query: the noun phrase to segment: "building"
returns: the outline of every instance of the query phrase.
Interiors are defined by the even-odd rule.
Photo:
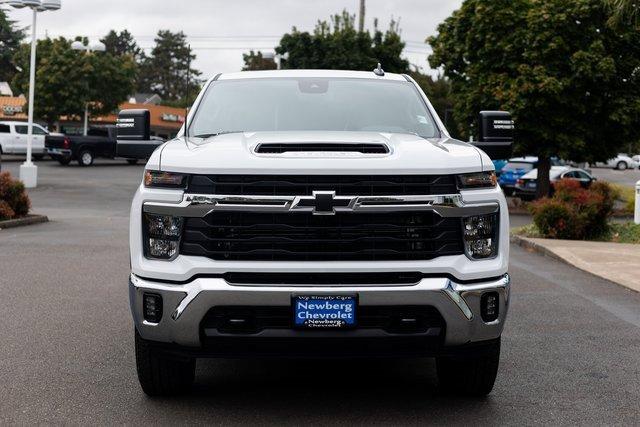
[[[164,139],[169,139],[174,137],[183,125],[185,119],[186,109],[180,108],[150,104],[140,104],[127,102],[120,105],[120,110],[125,109],[146,109],[150,111],[150,115],[151,135],[160,137]],[[110,114],[110,115],[98,117],[93,117],[89,120],[92,125],[109,124],[116,124],[117,114]]]
[[[186,110],[181,108],[158,105],[162,98],[152,94],[136,94],[129,100],[138,102],[125,102],[120,105],[118,109],[149,109],[151,118],[151,135],[160,137],[164,139],[169,139],[175,136],[184,123]],[[0,120],[27,121],[27,99],[22,95],[17,97],[11,96],[0,96]],[[81,117],[75,118],[62,117],[59,122],[54,125],[56,130],[69,134],[83,134],[83,121]],[[107,115],[89,118],[89,126],[110,125],[116,124],[117,112]],[[40,120],[35,120],[42,124]]]
[[[13,96],[0,96],[0,120],[6,120],[27,121],[27,114],[26,99],[23,95],[15,97]]]

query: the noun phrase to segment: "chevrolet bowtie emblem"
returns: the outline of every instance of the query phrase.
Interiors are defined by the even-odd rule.
[[[349,205],[350,200],[346,199],[335,199],[336,193],[335,191],[312,191],[312,197],[306,198],[302,198],[298,204],[299,207],[313,207],[312,214],[315,215],[335,215],[335,207],[345,207]]]

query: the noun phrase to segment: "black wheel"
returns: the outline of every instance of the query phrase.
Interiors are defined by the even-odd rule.
[[[71,162],[71,158],[69,157],[58,157],[60,158],[56,158],[56,159],[61,165],[66,166]]]
[[[127,163],[131,165],[134,165],[138,163],[138,159],[127,159]]]
[[[616,169],[621,170],[626,170],[628,167],[627,163],[623,161],[621,161],[616,165]]]
[[[172,358],[166,355],[158,353],[156,349],[147,341],[141,338],[137,330],[135,332],[135,343],[136,363],[138,378],[143,391],[150,396],[167,396],[180,394],[188,391],[193,383],[195,376],[195,359],[182,359]]]
[[[92,165],[93,161],[94,161],[94,157],[93,153],[89,150],[83,150],[79,153],[78,160],[79,165],[84,167]]]
[[[462,356],[448,357],[439,357],[436,359],[437,373],[440,389],[445,392],[460,395],[480,397],[488,395],[491,391],[494,385],[499,365],[500,351],[500,339],[485,346],[479,347],[476,353]]]
[[[44,159],[44,154],[32,154],[32,158],[39,161]]]

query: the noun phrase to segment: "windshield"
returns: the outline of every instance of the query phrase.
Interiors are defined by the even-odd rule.
[[[411,82],[337,78],[262,78],[213,82],[199,105],[189,129],[189,136],[208,136],[226,132],[281,131],[365,131],[416,134],[426,138],[439,136],[439,132],[426,106],[415,87]]]

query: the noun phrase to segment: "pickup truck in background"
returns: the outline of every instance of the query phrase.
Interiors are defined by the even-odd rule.
[[[125,156],[117,152],[116,126],[110,126],[89,128],[87,136],[79,135],[68,135],[60,136],[46,135],[45,142],[46,153],[63,165],[68,165],[72,160],[76,160],[80,166],[91,166],[96,158],[106,158],[113,159],[117,157],[125,158],[129,164],[136,164],[139,159],[148,159],[156,148],[164,142],[161,138],[154,138],[147,141],[142,141],[132,146]]]
[[[0,154],[26,154],[27,148],[28,123],[24,122],[0,121]],[[45,150],[44,141],[49,132],[38,124],[33,124],[32,158],[39,160],[43,158],[46,152]]]

